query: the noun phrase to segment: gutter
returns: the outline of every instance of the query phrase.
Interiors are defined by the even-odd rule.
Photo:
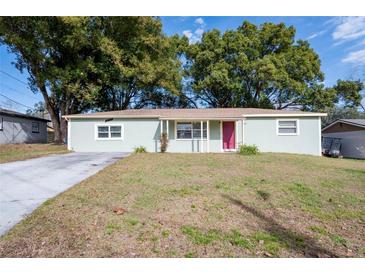
[[[118,118],[157,118],[160,120],[182,120],[180,119],[187,120],[232,120],[244,118],[248,118],[271,117],[323,117],[327,116],[327,113],[281,113],[279,114],[244,114],[240,116],[230,117],[164,117],[160,115],[66,115],[61,117],[65,118],[68,122],[68,119],[94,119],[101,118],[99,119]]]
[[[327,113],[301,113],[303,114],[297,113],[282,113],[278,114],[245,114],[241,116],[243,117],[250,118],[250,117],[254,118],[255,117],[326,117],[327,115]]]
[[[90,119],[101,118],[105,119],[110,118],[160,118],[160,116],[142,115],[123,115],[125,116],[117,115],[78,115],[66,115],[61,117],[65,118],[66,120],[69,119]]]

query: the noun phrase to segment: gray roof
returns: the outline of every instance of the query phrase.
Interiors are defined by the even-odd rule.
[[[338,123],[343,123],[358,127],[365,128],[365,119],[339,119],[335,121],[324,127],[322,130],[323,131],[329,128]]]
[[[339,121],[350,123],[355,125],[364,126],[365,126],[365,119],[340,119]]]
[[[327,116],[323,113],[307,112],[301,111],[279,110],[270,109],[250,108],[192,108],[188,109],[131,109],[114,111],[80,114],[75,114],[63,116],[67,118],[114,118],[121,117],[125,118],[152,117],[163,119],[224,119],[231,118],[254,117],[264,117],[287,116],[291,117],[302,116]]]
[[[34,116],[10,110],[0,108],[0,113],[1,115],[5,115],[14,117],[18,117],[33,120],[37,120],[46,122],[50,122],[50,120]]]

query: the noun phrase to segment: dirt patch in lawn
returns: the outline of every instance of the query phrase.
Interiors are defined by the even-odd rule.
[[[242,156],[234,154],[167,154],[143,154],[133,155],[116,163],[55,198],[48,201],[22,222],[0,239],[0,256],[5,257],[365,257],[365,167],[363,161],[280,154],[262,154],[255,156]],[[117,214],[115,208],[126,210]]]
[[[35,158],[51,154],[55,154],[66,153],[68,152],[67,147],[63,145],[45,144],[7,144],[5,145],[0,145],[0,163],[3,163],[28,159]]]

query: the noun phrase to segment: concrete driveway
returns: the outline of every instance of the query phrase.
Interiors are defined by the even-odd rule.
[[[46,200],[53,197],[71,187],[86,178],[94,174],[108,165],[124,157],[128,156],[128,153],[78,153],[74,152],[68,154],[54,155],[22,161],[0,164],[0,236],[8,230],[30,213]]]

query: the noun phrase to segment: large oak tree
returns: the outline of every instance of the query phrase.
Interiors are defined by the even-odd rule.
[[[115,110],[131,108],[154,107],[165,107],[182,106],[186,105],[184,98],[180,96],[181,86],[181,64],[179,58],[182,52],[180,45],[180,38],[177,36],[168,37],[163,34],[161,21],[157,18],[153,17],[107,17],[102,19],[102,26],[104,37],[102,41],[102,49],[104,53],[103,68],[104,75],[103,80],[102,90],[99,94],[97,105],[101,110]]]
[[[295,27],[286,27],[284,23],[277,24],[267,23],[257,26],[245,21],[237,30],[229,30],[223,33],[217,30],[211,30],[204,34],[201,42],[188,46],[186,51],[187,63],[185,67],[190,86],[194,91],[195,99],[210,107],[255,107],[283,109],[296,107],[307,110],[322,110],[327,107],[332,107],[336,102],[343,101],[348,106],[359,106],[361,102],[360,91],[363,87],[360,81],[339,81],[335,87],[326,89],[323,83],[324,75],[321,70],[321,65],[319,57],[306,40],[295,40]]]
[[[29,85],[34,92],[41,92],[45,105],[53,124],[55,135],[55,142],[60,143],[64,140],[66,133],[66,122],[60,117],[64,115],[81,112],[89,108],[92,102],[92,98],[97,89],[97,68],[95,64],[95,58],[98,52],[99,33],[95,28],[95,20],[85,17],[0,17],[0,44],[6,44],[10,52],[16,55],[15,66],[21,71],[26,70],[29,74]]]
[[[181,80],[180,73],[180,63],[178,58],[179,37],[173,37],[169,38],[163,35],[161,22],[158,18],[152,17],[0,17],[0,44],[6,44],[11,52],[16,55],[16,66],[20,71],[27,70],[30,76],[29,83],[34,92],[41,92],[55,130],[55,141],[61,143],[66,137],[66,123],[62,116],[67,114],[78,113],[92,109],[109,110],[157,106],[184,105],[184,99],[179,94]]]

